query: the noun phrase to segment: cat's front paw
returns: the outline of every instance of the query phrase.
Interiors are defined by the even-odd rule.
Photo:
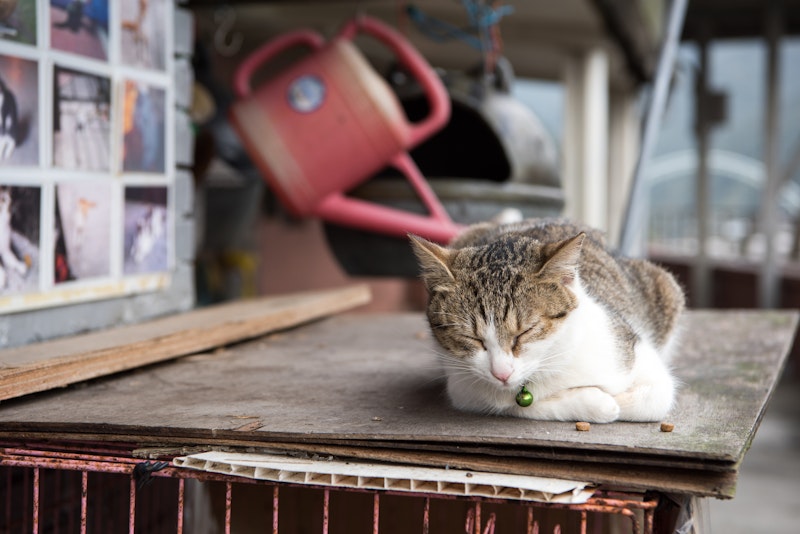
[[[534,403],[530,408],[517,408],[517,415],[534,419],[568,421],[583,421],[595,423],[609,423],[618,419],[620,414],[620,406],[612,396],[597,387],[579,387],[561,391],[550,397]]]
[[[588,422],[599,423],[608,423],[618,420],[620,413],[620,407],[614,397],[598,388],[593,387],[582,390],[582,400],[584,405],[585,415],[582,419]]]

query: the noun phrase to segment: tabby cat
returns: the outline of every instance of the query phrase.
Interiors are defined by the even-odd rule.
[[[427,315],[433,335],[445,352],[440,354],[447,379],[446,391],[455,408],[476,412],[510,415],[534,419],[608,423],[616,420],[657,422],[666,416],[674,403],[676,382],[667,363],[685,301],[683,291],[670,273],[648,261],[617,256],[606,247],[602,232],[564,220],[532,219],[509,224],[481,223],[470,227],[445,248],[412,235],[410,239],[429,295]]]

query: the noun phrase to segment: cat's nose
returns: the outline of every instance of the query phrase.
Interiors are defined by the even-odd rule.
[[[513,372],[513,369],[492,369],[492,375],[504,384],[506,384],[509,378]]]

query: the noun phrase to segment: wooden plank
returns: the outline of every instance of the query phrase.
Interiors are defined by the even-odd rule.
[[[734,498],[738,472],[738,465],[730,465],[724,470],[705,470],[699,467],[670,467],[646,465],[632,465],[625,459],[599,462],[564,459],[554,453],[547,458],[531,458],[463,452],[447,452],[408,450],[401,447],[388,448],[297,442],[281,442],[267,443],[244,436],[239,439],[212,437],[196,440],[171,436],[144,436],[140,434],[131,435],[123,433],[89,434],[54,432],[20,432],[0,430],[0,454],[4,440],[12,447],[19,441],[24,441],[26,448],[35,447],[35,442],[45,442],[49,444],[70,442],[91,443],[114,441],[118,443],[137,443],[140,449],[133,451],[134,456],[151,459],[163,459],[178,455],[190,454],[214,449],[298,453],[347,459],[370,460],[410,465],[431,466],[564,479],[577,479],[594,484],[643,491],[651,490],[703,497]]]
[[[683,347],[673,362],[683,386],[670,419],[675,425],[673,433],[660,432],[658,424],[622,423],[592,426],[591,432],[576,432],[572,423],[544,422],[461,413],[449,407],[442,390],[431,339],[423,339],[428,328],[421,314],[362,315],[342,316],[234,347],[222,354],[200,354],[154,370],[119,377],[35,402],[15,404],[13,411],[0,410],[0,423],[19,422],[30,427],[61,423],[77,431],[90,431],[99,421],[109,427],[135,429],[143,434],[197,436],[218,435],[242,426],[241,416],[251,416],[265,424],[250,434],[265,440],[350,440],[491,446],[621,452],[737,463],[755,429],[783,365],[797,323],[796,312],[691,312],[687,317]]]
[[[530,469],[539,475],[579,479],[584,472],[592,481],[632,483],[638,476],[640,488],[688,490],[697,495],[731,496],[739,467],[781,373],[797,326],[798,313],[789,311],[692,311],[686,316],[684,342],[673,363],[682,386],[670,421],[676,425],[672,433],[661,432],[658,423],[620,423],[593,425],[590,432],[576,432],[574,423],[544,422],[461,413],[449,407],[444,394],[426,322],[421,314],[345,315],[237,345],[219,353],[197,354],[157,368],[111,377],[82,387],[19,400],[0,407],[0,439],[62,439],[91,436],[91,440],[186,446],[294,447],[298,450],[347,452],[355,457],[419,462],[427,466],[460,459],[486,466],[508,464],[508,469]]]
[[[369,288],[365,284],[336,289],[251,299],[212,306],[137,324],[53,340],[0,351],[0,400],[5,400],[167,360],[185,355],[212,349],[304,323],[367,303],[370,298]]]

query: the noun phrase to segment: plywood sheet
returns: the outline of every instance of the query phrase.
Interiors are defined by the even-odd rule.
[[[273,331],[298,325],[329,314],[349,309],[369,301],[370,295],[367,285],[358,285],[344,288],[246,300],[213,306],[132,325],[48,341],[0,351],[0,401],[150,364],[252,338]]]
[[[618,423],[592,426],[591,432],[576,432],[573,423],[543,422],[462,413],[448,407],[424,317],[420,314],[343,315],[215,352],[186,357],[169,364],[109,378],[81,387],[14,401],[0,407],[0,437],[42,438],[51,435],[130,441],[146,444],[257,446],[335,451],[365,458],[406,459],[422,466],[458,461],[468,468],[492,465],[504,471],[587,480],[582,474],[591,473],[591,481],[626,481],[642,476],[640,486],[693,488],[695,494],[731,496],[739,464],[753,436],[784,365],[799,317],[794,311],[692,311],[686,316],[684,343],[673,364],[683,385],[670,421],[676,425],[673,433],[660,432],[658,423]]]

